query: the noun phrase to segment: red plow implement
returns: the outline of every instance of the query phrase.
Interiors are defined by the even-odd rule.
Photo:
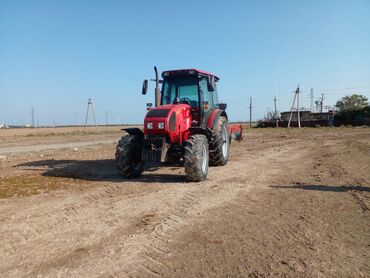
[[[242,140],[243,138],[243,128],[242,124],[230,124],[228,127],[229,133],[231,133],[236,140]]]

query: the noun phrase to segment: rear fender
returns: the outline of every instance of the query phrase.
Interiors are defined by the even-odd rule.
[[[226,111],[219,109],[215,109],[210,116],[207,122],[207,127],[213,130],[215,127],[220,116],[224,116],[227,120],[228,118]]]

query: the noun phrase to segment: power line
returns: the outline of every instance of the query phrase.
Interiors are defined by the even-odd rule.
[[[305,86],[310,85],[308,86],[317,85],[332,84],[336,84],[351,83],[360,81],[369,80],[370,80],[370,78],[364,78],[360,79],[347,80],[337,81],[328,81],[312,83],[305,83],[300,85]]]
[[[354,91],[352,90],[368,89],[370,88],[370,86],[363,86],[361,87],[350,87],[334,88],[318,88],[318,90],[329,91],[345,91],[350,90]]]

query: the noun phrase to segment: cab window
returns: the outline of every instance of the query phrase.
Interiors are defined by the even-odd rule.
[[[199,96],[198,95],[198,82],[197,78],[181,77],[177,77],[175,78],[171,78],[164,80],[162,91],[162,105],[173,104],[177,100],[182,103],[187,103],[193,108],[198,107]]]
[[[207,78],[205,77],[203,77],[201,81],[201,87],[203,94],[203,108],[205,111],[209,111],[214,105],[213,98],[213,94],[212,92],[208,90]]]

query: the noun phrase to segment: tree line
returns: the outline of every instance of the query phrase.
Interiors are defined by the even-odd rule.
[[[335,125],[370,125],[370,108],[367,96],[356,94],[352,94],[352,95],[344,97],[337,101],[336,105],[335,105],[338,111],[335,115],[334,118]]]

